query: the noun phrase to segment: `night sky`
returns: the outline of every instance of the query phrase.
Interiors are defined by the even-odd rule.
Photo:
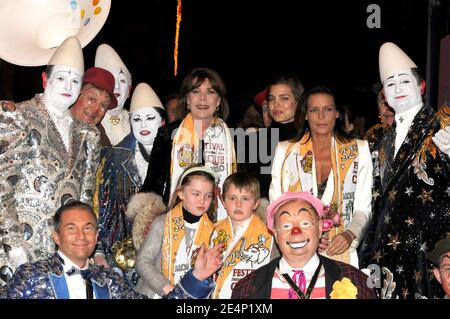
[[[169,93],[176,92],[183,77],[195,67],[204,66],[216,69],[223,77],[227,85],[232,109],[231,124],[235,122],[252,96],[261,90],[274,75],[282,71],[295,71],[306,87],[316,84],[327,84],[335,90],[338,102],[350,105],[354,115],[376,114],[376,98],[371,88],[379,80],[378,65],[378,49],[385,40],[395,42],[410,55],[424,75],[426,70],[427,26],[428,0],[390,0],[304,1],[282,0],[273,1],[239,0],[183,0],[183,20],[181,26],[178,77],[173,76],[173,48],[177,0],[158,0],[136,1],[112,0],[111,11],[103,28],[93,41],[84,48],[86,68],[93,65],[95,52],[98,45],[105,42],[115,48],[133,74],[133,85],[143,82],[149,83],[163,100]],[[16,101],[27,99],[40,90],[40,68],[9,67],[15,70],[13,85],[13,97]],[[381,29],[368,29],[366,22],[368,17],[367,6],[372,3],[378,4],[381,9]]]

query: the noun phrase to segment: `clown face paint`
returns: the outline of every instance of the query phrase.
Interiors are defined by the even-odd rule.
[[[123,108],[125,103],[129,96],[130,91],[129,86],[130,88],[130,84],[128,79],[126,75],[122,70],[118,70],[117,72],[111,72],[114,76],[115,80],[115,84],[114,93],[116,97],[118,103],[117,107],[113,109],[108,111],[107,113],[112,116],[116,116],[119,115]]]
[[[78,97],[82,86],[82,77],[81,72],[71,67],[59,65],[54,65],[53,70],[47,80],[44,92],[44,97],[47,107],[49,107],[60,112],[66,111],[70,106],[74,104]]]
[[[414,107],[421,103],[422,103],[420,86],[417,82],[410,69],[407,69],[395,74],[384,81],[383,86],[386,100],[390,106],[394,109],[396,113],[402,113],[409,110]]]
[[[152,145],[156,136],[158,129],[162,124],[162,118],[156,110],[152,107],[145,107],[137,110],[131,114],[130,121],[133,133],[138,142],[144,145]]]

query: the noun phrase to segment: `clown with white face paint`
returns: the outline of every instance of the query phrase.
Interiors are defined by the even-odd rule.
[[[426,84],[419,76],[416,64],[394,43],[384,43],[380,49],[379,58],[380,75],[386,99],[395,112],[395,124],[387,130],[373,154],[378,175],[374,176],[373,205],[374,209],[361,250],[362,267],[367,267],[372,264],[388,268],[394,276],[396,287],[392,294],[392,298],[414,298],[416,292],[429,298],[436,296],[438,286],[433,286],[430,275],[430,270],[424,262],[428,249],[447,234],[450,228],[450,220],[447,215],[450,210],[449,190],[450,180],[448,176],[450,169],[450,159],[444,145],[450,148],[443,138],[450,122],[448,106],[436,113],[429,105],[422,103],[422,97]]]
[[[130,118],[131,125],[133,133],[136,139],[139,143],[143,144],[149,154],[151,152],[153,145],[158,129],[161,125],[162,121],[162,117],[156,110],[154,107],[148,106],[136,110],[131,113]]]
[[[114,268],[118,271],[123,273],[127,281],[132,285],[136,285],[138,277],[133,267],[128,267],[116,261],[117,255],[112,250],[113,244],[124,245],[131,237],[132,219],[127,216],[125,211],[131,197],[139,191],[145,178],[153,145],[158,129],[165,124],[165,113],[162,103],[151,87],[145,83],[140,83],[135,89],[131,100],[130,115],[132,130],[118,145],[102,148],[100,164],[97,174],[97,182],[94,202],[99,218],[98,222],[99,228],[99,244],[96,251],[95,258],[96,263]],[[162,201],[154,205],[148,204],[153,208],[163,210]]]
[[[56,112],[62,113],[66,111],[70,106],[74,104],[78,97],[82,83],[82,72],[71,67],[58,65],[55,65],[51,67],[50,77],[47,77],[47,73],[45,73],[46,82],[44,94],[44,99],[47,106]]]
[[[83,54],[79,40],[75,37],[68,37],[57,49],[49,61],[47,69],[42,75],[44,93],[35,95],[32,99],[19,103],[0,101],[0,141],[1,146],[0,157],[0,200],[2,204],[0,215],[4,218],[0,226],[0,232],[3,233],[1,247],[11,246],[11,250],[7,252],[0,248],[0,266],[6,273],[13,272],[17,266],[24,262],[47,257],[54,252],[55,247],[51,235],[52,216],[57,209],[68,200],[75,199],[91,204],[93,196],[95,183],[95,173],[98,163],[98,130],[86,124],[72,119],[69,108],[78,98],[84,73],[84,63]]]
[[[105,146],[116,145],[126,136],[130,133],[129,112],[124,107],[125,104],[130,95],[132,84],[132,78],[129,71],[120,57],[112,47],[106,44],[102,44],[97,48],[95,60],[95,66],[103,68],[111,72],[115,79],[115,87],[114,91],[118,104],[116,108],[107,111],[101,124],[107,136],[102,136],[102,144]]]

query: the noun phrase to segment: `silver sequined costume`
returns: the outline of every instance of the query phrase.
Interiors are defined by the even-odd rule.
[[[47,257],[54,252],[54,243],[51,236],[52,230],[52,217],[57,209],[71,197],[91,204],[95,185],[95,172],[98,164],[99,152],[99,133],[97,128],[74,120],[70,123],[69,150],[67,151],[59,133],[43,102],[43,95],[39,94],[30,100],[15,104],[11,102],[0,102],[0,238],[2,246],[0,246],[0,284],[4,284],[18,265],[7,257],[5,250],[11,247],[25,247],[29,261]]]

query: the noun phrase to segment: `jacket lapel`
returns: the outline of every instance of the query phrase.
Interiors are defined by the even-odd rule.
[[[65,146],[60,134],[52,118],[48,112],[45,106],[42,102],[38,102],[37,106],[39,107],[44,116],[43,118],[46,119],[46,134],[49,145],[54,148],[62,164],[63,163],[67,162],[68,157],[68,153]]]
[[[319,257],[323,265],[325,273],[326,294],[326,298],[330,300],[330,295],[333,289],[333,285],[336,281],[341,279],[342,275],[340,268],[335,264],[337,263],[330,262],[329,258],[325,258],[319,254]]]
[[[68,289],[67,283],[64,275],[62,261],[57,253],[54,253],[50,260],[50,264],[49,265],[50,271],[48,274],[49,279],[52,285],[55,299],[70,299],[70,295]]]
[[[64,274],[58,275],[53,273],[49,273],[49,278],[51,282],[55,296],[55,299],[70,299],[70,297],[66,280]]]
[[[83,145],[87,132],[85,128],[86,124],[73,119],[70,129],[69,136],[69,146],[70,144],[68,156],[66,176],[69,176],[74,168],[76,163],[77,163],[82,150],[83,150]]]
[[[94,293],[96,299],[111,299],[111,297],[108,285],[107,286],[106,281],[97,281],[93,278],[92,280]]]
[[[386,156],[386,161],[380,161],[382,175],[385,182],[382,183],[383,187],[383,192],[390,188],[390,185],[397,182],[397,176],[402,172],[404,168],[410,166],[415,157],[415,154],[424,141],[427,135],[425,132],[429,131],[429,127],[434,122],[429,119],[433,117],[433,110],[428,105],[424,105],[416,115],[410,127],[407,136],[394,159],[393,155],[395,147],[395,130],[394,128],[390,130],[383,146]]]
[[[91,282],[93,283],[93,287],[94,295],[96,299],[111,299],[111,295],[108,284],[107,280],[106,280],[101,276],[100,271],[100,267],[96,265],[92,264],[89,265],[92,277],[91,278]]]

